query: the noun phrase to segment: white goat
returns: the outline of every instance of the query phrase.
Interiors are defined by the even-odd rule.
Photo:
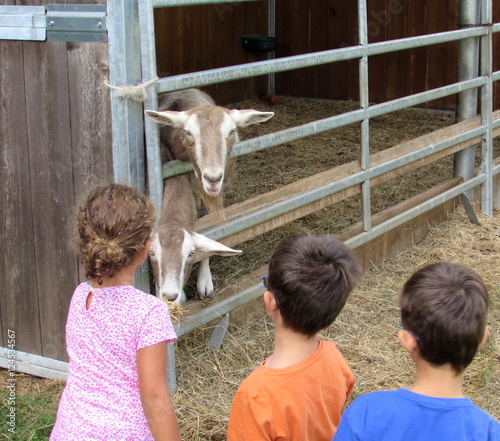
[[[224,220],[222,192],[223,184],[225,189],[229,188],[234,177],[235,160],[230,158],[234,143],[239,141],[237,128],[259,123],[266,121],[274,116],[274,112],[261,112],[253,109],[239,110],[231,110],[217,106],[209,95],[197,89],[188,89],[165,94],[160,97],[159,112],[148,110],[144,112],[157,122],[163,125],[160,132],[160,139],[165,148],[170,152],[173,158],[192,162],[195,174],[201,187],[200,192],[205,206],[209,213],[219,220]]]
[[[165,180],[161,218],[158,231],[154,234],[150,250],[150,256],[154,275],[159,291],[156,295],[165,297],[171,301],[182,303],[186,301],[184,287],[191,273],[193,263],[202,255],[204,259],[200,262],[197,279],[197,289],[200,298],[212,298],[214,289],[209,263],[209,256],[215,254],[227,256],[241,253],[241,250],[234,250],[193,231],[198,211],[195,197],[196,187],[192,173],[172,177]]]

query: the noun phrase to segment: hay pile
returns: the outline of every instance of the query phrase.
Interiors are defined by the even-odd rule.
[[[410,386],[413,374],[413,364],[397,341],[399,318],[397,296],[403,282],[418,267],[436,261],[460,262],[471,267],[479,273],[487,285],[490,295],[490,308],[488,322],[491,337],[467,371],[465,386],[466,395],[496,418],[500,418],[500,301],[500,282],[498,266],[500,251],[500,211],[491,219],[480,215],[481,227],[469,223],[463,209],[458,209],[445,223],[433,226],[427,238],[418,245],[366,273],[362,284],[351,296],[345,308],[335,323],[321,337],[335,341],[347,360],[357,379],[353,397],[366,392]],[[221,350],[208,350],[206,346],[210,333],[209,327],[196,331],[180,339],[177,352],[178,380],[178,391],[173,397],[183,437],[187,441],[223,441],[225,437],[232,398],[240,382],[272,351],[273,327],[260,309],[249,322],[238,326],[231,325]]]

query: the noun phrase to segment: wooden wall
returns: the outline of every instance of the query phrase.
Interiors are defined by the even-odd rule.
[[[265,59],[265,54],[243,52],[239,36],[245,33],[266,33],[267,19],[267,2],[242,3],[158,10],[156,14],[157,58],[160,75],[177,74]],[[279,39],[276,58],[350,46],[357,44],[357,1],[313,0],[276,0],[276,35]],[[370,102],[383,102],[455,82],[457,77],[457,42],[428,47],[369,57]],[[370,43],[381,41],[458,29],[458,0],[441,1],[425,0],[368,0],[368,34]],[[276,74],[277,94],[328,99],[358,99],[358,60],[344,62]],[[265,81],[244,80],[240,82],[226,83],[207,89],[220,102],[225,103],[265,93]],[[428,103],[427,107],[454,110],[455,96]],[[500,36],[495,35],[495,69],[500,70]],[[495,21],[500,21],[500,2],[493,2]],[[495,108],[500,108],[500,84],[496,84]],[[180,45],[179,41],[190,41],[190,46]]]
[[[0,345],[6,347],[8,329],[16,331],[16,349],[65,361],[64,329],[70,297],[79,279],[77,257],[69,248],[69,222],[77,198],[94,184],[112,181],[112,160],[109,91],[102,88],[103,80],[107,78],[108,64],[107,44],[99,43],[26,42],[0,40],[0,94],[1,98],[0,117],[0,185],[1,191],[0,245],[2,252],[0,263]],[[16,3],[0,0],[1,5]],[[39,1],[29,1],[30,5],[42,3]]]
[[[175,75],[264,60],[268,58],[266,53],[245,51],[242,47],[241,35],[254,34],[267,35],[267,2],[244,2],[169,8],[155,9],[155,27],[157,51],[157,67],[159,76]],[[220,84],[204,88],[219,103],[229,103],[267,93],[267,81],[265,77],[258,77]]]

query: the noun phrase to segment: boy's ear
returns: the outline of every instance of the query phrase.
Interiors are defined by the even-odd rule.
[[[398,333],[398,337],[405,350],[411,354],[418,350],[418,343],[414,335],[404,329],[400,329]]]
[[[277,304],[273,294],[268,290],[267,289],[264,293],[263,297],[266,310],[267,313],[273,312],[278,309],[277,308]]]
[[[482,339],[479,345],[479,347],[483,347],[486,342],[489,336],[489,332],[488,328],[485,328],[484,334]]]

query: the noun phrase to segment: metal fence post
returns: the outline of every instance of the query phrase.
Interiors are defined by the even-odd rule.
[[[115,182],[133,186],[144,192],[145,188],[145,171],[143,113],[141,104],[123,97],[117,97],[114,90],[110,88],[112,131],[113,169]],[[109,0],[107,5],[108,40],[109,48],[109,85],[116,87],[135,85],[142,80],[139,44],[139,25],[137,0]],[[145,292],[150,292],[149,273],[149,266],[146,262],[135,274],[135,286]]]
[[[458,81],[462,81],[474,78],[478,76],[479,56],[479,38],[468,38],[458,42]],[[456,122],[460,122],[467,119],[476,117],[477,113],[477,89],[471,89],[461,92],[457,96],[457,107]],[[466,180],[472,178],[474,174],[475,152],[475,145],[457,153],[454,160],[454,176],[461,176]],[[479,2],[476,0],[460,0],[459,7],[459,24],[460,28],[465,28],[478,25],[479,21]],[[471,189],[467,195],[470,199],[474,199],[474,193]]]

